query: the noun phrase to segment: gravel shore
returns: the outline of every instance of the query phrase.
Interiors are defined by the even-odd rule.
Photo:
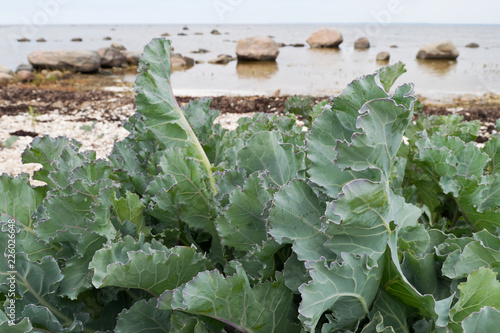
[[[21,164],[21,154],[34,137],[48,135],[53,137],[64,136],[75,139],[82,144],[82,150],[95,150],[99,158],[107,157],[115,142],[121,140],[129,134],[121,124],[135,112],[134,96],[131,91],[118,93],[100,90],[66,90],[58,88],[42,88],[19,86],[0,87],[0,172],[16,175],[24,172],[32,174],[40,166],[36,164]],[[495,129],[495,121],[500,118],[500,97],[495,95],[486,95],[479,98],[465,96],[447,104],[437,104],[424,101],[423,114],[448,114],[457,113],[463,116],[465,120],[480,120],[483,124],[478,142],[484,142]],[[258,96],[240,97],[213,97],[211,108],[220,110],[221,114],[216,121],[221,123],[225,128],[232,129],[236,127],[237,119],[243,116],[250,116],[256,112],[282,113],[287,96],[275,97]],[[180,106],[188,103],[194,97],[177,97]]]

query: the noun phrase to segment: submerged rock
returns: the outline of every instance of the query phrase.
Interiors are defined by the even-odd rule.
[[[171,68],[173,69],[177,69],[188,68],[194,66],[194,59],[189,57],[182,56],[181,54],[172,53],[171,56]]]
[[[279,53],[279,47],[277,43],[271,38],[262,36],[250,38],[245,38],[238,40],[236,48],[236,52],[238,60],[275,60]]]
[[[470,43],[469,43],[465,46],[468,48],[478,48],[479,46],[479,44],[472,42]]]
[[[211,52],[209,50],[201,48],[197,49],[199,50],[194,50],[190,52],[193,53],[197,54],[202,53],[200,54],[205,53]]]
[[[19,42],[30,42],[31,40],[27,38],[21,38],[16,40]]]
[[[35,41],[37,42],[46,42],[46,39],[44,38],[40,38]]]
[[[313,48],[329,48],[338,47],[343,41],[342,35],[339,30],[328,28],[325,28],[318,30],[311,34],[307,40],[307,43]]]
[[[370,43],[368,39],[369,38],[364,37],[360,37],[355,41],[354,46],[355,49],[366,49],[370,48]]]
[[[232,57],[232,56],[224,54],[220,54],[216,59],[209,60],[208,62],[212,64],[226,64],[234,60],[237,60]]]
[[[84,40],[82,38],[78,37],[77,38],[73,38],[72,37],[71,42],[81,42]]]
[[[390,57],[390,54],[387,52],[379,52],[376,57],[376,60],[379,61],[389,61]]]
[[[44,69],[46,68],[62,70],[67,70],[84,73],[91,72],[96,72],[100,67],[101,62],[99,54],[95,51],[83,50],[64,51],[60,50],[47,50],[45,51],[35,51],[28,56],[28,60],[35,69]]]
[[[451,41],[440,41],[442,42],[437,42],[425,45],[421,47],[416,56],[417,59],[440,59],[455,60],[459,56],[459,52],[452,43]]]

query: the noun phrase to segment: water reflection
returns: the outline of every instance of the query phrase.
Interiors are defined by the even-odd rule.
[[[439,76],[444,76],[456,68],[457,62],[456,60],[452,60],[426,59],[425,60],[421,59],[416,59],[419,69],[428,74],[431,74]]]
[[[278,72],[278,64],[274,61],[238,61],[236,68],[236,71],[239,78],[244,79],[269,79]]]

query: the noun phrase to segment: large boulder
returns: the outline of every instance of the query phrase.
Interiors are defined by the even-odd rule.
[[[117,42],[113,42],[112,44],[111,42],[111,48],[117,49],[121,51],[122,51],[126,50],[125,46],[122,44]]]
[[[24,71],[22,70],[26,71],[33,72],[34,70],[33,66],[30,64],[21,64],[17,67],[16,72],[17,74],[20,71]]]
[[[437,42],[425,45],[421,47],[416,56],[417,59],[442,59],[455,60],[459,56],[459,52],[455,47],[450,41],[443,41],[441,42]]]
[[[46,69],[67,70],[85,73],[98,71],[100,67],[100,57],[98,53],[94,51],[84,50],[63,51],[59,50],[48,50],[44,51],[35,51],[28,56],[28,60],[35,69]]]
[[[360,37],[355,41],[354,46],[355,49],[366,49],[370,48],[370,43],[368,39],[369,38],[364,37]]]
[[[307,40],[307,43],[313,48],[329,48],[338,47],[343,41],[342,34],[338,30],[329,28],[325,28],[318,30],[311,34]]]
[[[107,48],[100,48],[97,52],[100,57],[101,67],[104,68],[121,67],[127,64],[127,60],[125,55],[118,49],[111,47]]]
[[[182,56],[181,54],[173,53],[171,55],[171,68],[174,69],[178,69],[189,68],[193,66],[194,66],[194,59],[189,57]]]
[[[245,38],[238,40],[236,48],[236,52],[238,60],[275,60],[279,53],[279,46],[274,40],[269,37],[261,36],[250,38]]]
[[[21,70],[17,72],[18,79],[22,82],[30,82],[35,80],[36,78],[35,74],[34,74],[30,71],[25,70]]]
[[[2,85],[6,85],[14,79],[13,76],[6,73],[0,72],[0,86]]]
[[[137,51],[133,51],[125,50],[126,51],[122,51],[122,53],[126,58],[129,65],[138,66],[139,64],[141,53]]]
[[[9,75],[13,75],[14,73],[11,69],[5,66],[1,65],[0,66],[0,73],[4,73]]]

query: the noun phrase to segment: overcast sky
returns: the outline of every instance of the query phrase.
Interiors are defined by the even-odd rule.
[[[350,23],[369,22],[392,23],[440,23],[471,24],[500,24],[500,1],[496,0],[321,0],[110,0],[2,0],[2,9],[0,13],[0,24],[5,25],[32,23],[36,25],[53,24],[187,24],[204,23],[229,24],[242,23],[246,24],[259,23]]]

